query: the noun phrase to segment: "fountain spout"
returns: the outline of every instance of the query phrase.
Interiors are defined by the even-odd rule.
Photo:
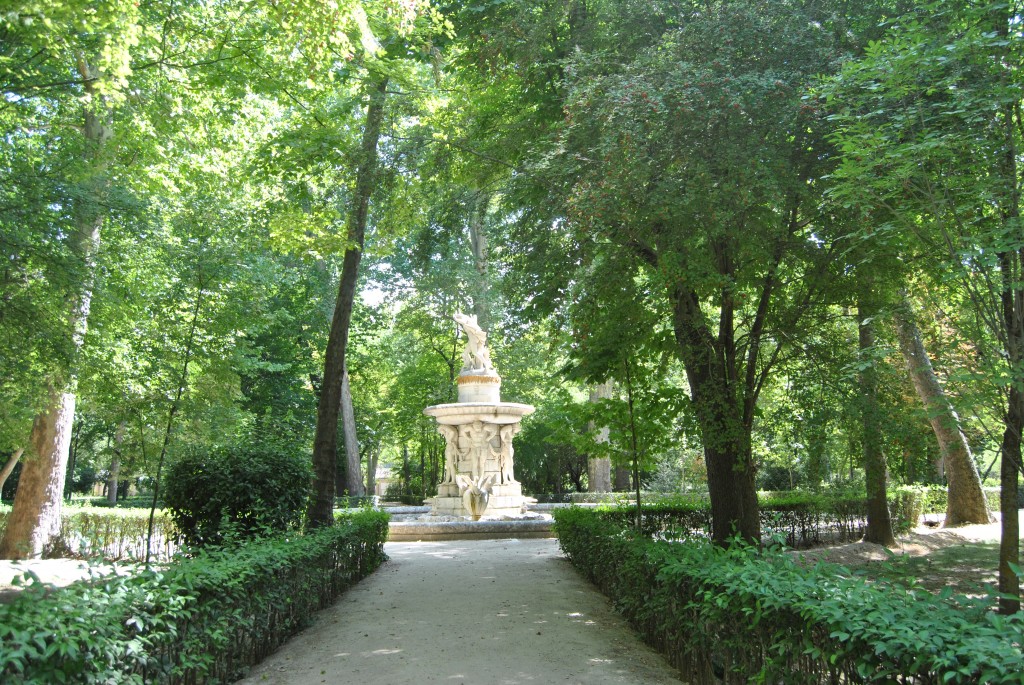
[[[472,520],[476,521],[480,519],[486,510],[491,493],[494,478],[494,474],[484,475],[474,480],[467,476],[459,474],[458,483],[462,492],[462,497],[465,508],[470,512]]]

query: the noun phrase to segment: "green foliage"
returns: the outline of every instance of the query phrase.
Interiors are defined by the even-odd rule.
[[[198,546],[222,543],[228,537],[247,537],[298,528],[306,501],[311,476],[309,456],[300,450],[270,443],[258,445],[208,450],[189,450],[180,455],[169,465],[164,493],[165,506],[186,543]]]
[[[1020,683],[1024,665],[1024,615],[1001,616],[987,612],[987,602],[944,594],[938,597],[896,584],[869,583],[834,565],[820,564],[812,568],[798,566],[790,556],[737,546],[726,549],[701,542],[671,543],[633,537],[625,527],[578,508],[557,511],[555,515],[559,544],[575,566],[607,595],[640,632],[692,681],[816,683],[823,682],[890,682],[912,678],[915,683]]]
[[[75,556],[90,557],[100,557],[106,560],[122,560],[143,562],[146,556],[149,516],[149,509],[113,509],[69,508],[64,511],[60,534],[51,544],[55,552],[62,549],[64,557],[68,553]],[[178,533],[171,519],[163,510],[155,512],[153,532],[152,558],[159,561],[169,561],[177,550]]]
[[[0,680],[27,684],[80,683],[163,683],[232,682],[308,623],[310,614],[332,603],[341,592],[376,568],[384,559],[383,546],[388,530],[388,516],[382,512],[364,511],[342,519],[338,524],[301,537],[279,537],[225,550],[206,550],[159,571],[145,571],[133,576],[106,577],[48,592],[40,582],[32,583],[12,603],[0,606]]]
[[[146,555],[146,542],[148,534],[149,510],[144,508],[109,507],[105,506],[66,507],[63,511],[60,530],[44,551],[44,555],[55,557],[98,558],[109,561],[144,562]],[[178,549],[179,536],[171,519],[164,511],[158,510],[154,518],[152,558],[157,561],[170,561]],[[5,527],[10,508],[0,508],[0,536]]]
[[[863,492],[835,492],[816,493],[801,491],[779,491],[758,493],[760,523],[763,539],[777,541],[791,548],[808,548],[828,542],[855,540],[863,536],[868,505]],[[706,496],[681,495],[673,497],[662,497],[644,502],[639,530],[643,535],[674,539],[706,539],[710,536],[712,517],[710,503]],[[894,528],[903,531],[916,526],[922,512],[926,494],[932,495],[933,501],[940,501],[944,511],[945,491],[905,487],[889,492],[889,504]],[[599,509],[599,517],[625,525],[636,520],[635,507],[627,501],[614,508]]]

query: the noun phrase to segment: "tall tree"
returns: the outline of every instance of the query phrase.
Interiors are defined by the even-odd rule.
[[[1019,609],[1019,578],[1012,568],[1019,563],[1019,526],[1016,502],[1021,468],[1020,438],[1024,422],[1024,290],[1020,281],[1024,257],[1019,224],[1021,195],[1018,156],[1022,133],[1021,105],[1024,81],[1021,63],[1018,14],[1014,6],[937,1],[894,20],[885,38],[870,45],[862,59],[850,62],[823,89],[837,127],[835,139],[842,151],[842,163],[835,175],[835,196],[848,206],[866,208],[889,217],[886,226],[861,234],[860,239],[875,244],[905,235],[941,269],[935,280],[958,285],[1000,349],[996,359],[981,359],[989,378],[1002,389],[1003,423],[1000,508],[1002,512],[999,581],[1001,610],[1011,614]]]
[[[859,363],[860,407],[862,434],[862,448],[868,508],[865,541],[892,547],[895,543],[887,499],[887,468],[885,456],[881,446],[880,415],[876,364],[875,331],[879,310],[872,280],[869,275],[870,265],[861,265],[859,269],[857,303]]]
[[[922,335],[914,317],[914,313],[908,294],[903,290],[902,298],[893,315],[901,352],[917,393],[926,410],[931,426],[939,445],[948,482],[945,526],[954,526],[971,523],[988,523],[990,519],[979,473],[966,438],[961,430],[960,421],[935,373],[929,356],[924,346]]]
[[[367,84],[367,106],[357,165],[355,187],[348,211],[347,240],[338,294],[325,355],[324,372],[317,413],[317,424],[313,455],[314,474],[313,491],[308,512],[308,525],[313,528],[333,524],[333,503],[335,491],[338,421],[341,403],[341,386],[360,261],[362,257],[371,199],[375,186],[379,161],[378,146],[384,120],[388,78],[384,75],[375,75]]]
[[[63,334],[70,357],[74,358],[84,343],[92,297],[96,253],[100,245],[102,227],[107,216],[106,197],[109,190],[108,168],[112,157],[113,140],[112,113],[102,86],[104,75],[92,57],[80,52],[76,57],[76,69],[84,94],[81,121],[83,176],[79,194],[71,203],[68,214],[70,239],[67,246],[78,265],[79,281],[70,294],[67,309],[63,314]],[[70,372],[52,368],[46,377],[47,401],[33,421],[30,441],[32,453],[24,464],[14,505],[0,547],[0,558],[39,557],[51,537],[59,532],[61,521],[61,505],[76,403],[76,381],[72,363]]]
[[[575,254],[582,255],[583,269],[569,267],[564,272],[594,288],[596,272],[604,282],[636,283],[673,335],[676,354],[686,369],[687,384],[705,450],[715,541],[723,545],[735,535],[754,542],[760,535],[751,441],[758,397],[785,348],[787,337],[814,301],[829,248],[829,219],[819,214],[818,180],[827,167],[827,148],[819,136],[818,114],[799,97],[815,74],[831,70],[835,47],[808,5],[792,2],[785,11],[756,2],[732,2],[664,9],[654,33],[639,37],[625,21],[630,15],[609,17],[609,22],[642,43],[637,50],[578,52],[565,64],[567,91],[557,145],[538,153],[534,174],[524,176],[545,185],[544,201],[565,213],[536,224],[538,240],[546,240],[553,224],[569,233]],[[600,316],[592,324],[631,329],[636,322]]]

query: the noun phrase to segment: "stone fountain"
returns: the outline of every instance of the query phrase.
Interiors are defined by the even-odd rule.
[[[526,499],[522,493],[521,484],[515,480],[513,438],[519,432],[521,419],[535,410],[531,405],[500,401],[501,379],[491,361],[486,342],[486,332],[478,325],[476,317],[457,314],[453,317],[466,334],[467,342],[463,357],[463,366],[458,377],[458,402],[432,406],[424,409],[424,414],[435,418],[440,432],[446,439],[445,459],[446,469],[437,496],[428,500],[433,516],[467,517],[477,521],[483,516],[494,518],[520,515],[525,512]]]

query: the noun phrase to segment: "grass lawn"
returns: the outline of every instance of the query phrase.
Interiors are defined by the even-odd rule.
[[[849,569],[852,573],[872,579],[891,581],[916,586],[937,594],[948,587],[955,595],[984,596],[994,591],[996,585],[1000,528],[998,522],[986,525],[975,525],[944,529],[921,527],[899,539],[896,549],[887,550],[881,546],[862,542],[795,553],[809,564],[819,560],[837,563]],[[1020,514],[1024,520],[1024,510]]]

